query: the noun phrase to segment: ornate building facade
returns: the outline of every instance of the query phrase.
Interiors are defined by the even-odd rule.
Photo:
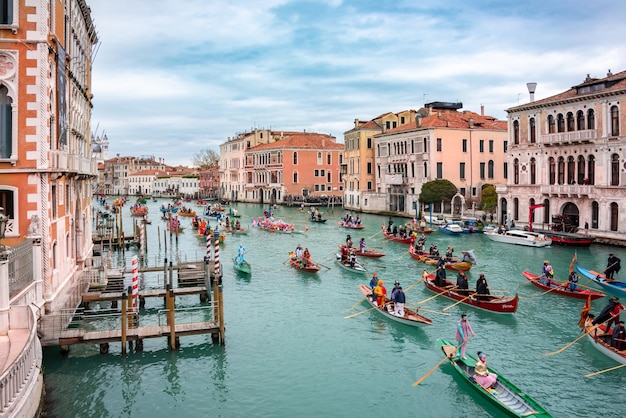
[[[622,212],[626,206],[626,137],[624,133],[626,118],[626,71],[614,74],[609,71],[604,78],[593,78],[588,75],[582,82],[559,94],[508,109],[510,175],[507,184],[497,188],[499,199],[498,208],[501,220],[506,216],[524,223],[531,218],[535,226],[553,227],[559,224],[569,232],[588,227],[590,232],[599,237],[616,237],[626,232],[625,216]],[[533,213],[530,207],[539,206]]]

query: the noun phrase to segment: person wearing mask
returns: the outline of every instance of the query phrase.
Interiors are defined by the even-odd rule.
[[[456,335],[457,346],[458,346],[456,354],[457,357],[461,355],[463,359],[466,359],[466,345],[469,338],[474,336],[475,334],[468,319],[466,314],[462,314],[461,319],[457,322]]]
[[[495,374],[488,371],[487,363],[486,354],[480,351],[477,353],[478,357],[474,369],[476,375],[473,376],[474,380],[482,386],[487,389],[492,387],[496,384],[498,376]]]

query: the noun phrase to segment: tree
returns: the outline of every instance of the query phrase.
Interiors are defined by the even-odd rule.
[[[452,198],[458,191],[456,186],[448,180],[442,179],[438,179],[425,183],[422,187],[419,199],[420,203],[427,204],[437,203],[443,201],[451,201]]]
[[[214,168],[218,166],[219,160],[219,154],[211,149],[206,149],[200,151],[195,154],[193,158],[194,166],[200,169],[205,169]]]
[[[481,195],[482,209],[486,212],[493,212],[497,207],[497,201],[498,197],[496,191],[495,185],[486,185],[482,188]]]

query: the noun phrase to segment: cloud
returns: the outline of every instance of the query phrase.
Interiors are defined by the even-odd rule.
[[[164,0],[88,0],[101,44],[95,56],[93,76],[94,107],[92,125],[107,133],[112,154],[163,156],[169,164],[190,164],[194,153],[207,147],[217,151],[220,144],[237,133],[259,127],[280,130],[303,130],[334,134],[341,143],[344,132],[352,128],[354,119],[370,119],[384,112],[418,108],[428,101],[462,101],[465,109],[479,112],[482,104],[486,113],[504,119],[506,108],[528,101],[526,82],[538,82],[536,99],[556,94],[582,81],[587,73],[601,78],[610,68],[614,73],[626,69],[626,46],[622,43],[626,30],[621,21],[626,5],[600,0],[591,7],[579,0],[546,2],[534,0],[516,3],[486,0],[467,2],[426,0],[418,2],[403,0],[385,4],[370,0],[335,0],[317,1],[295,0],[191,0],[175,6]]]

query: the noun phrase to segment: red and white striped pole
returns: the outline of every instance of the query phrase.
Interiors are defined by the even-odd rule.
[[[140,228],[140,256],[142,260],[144,259],[145,251],[145,219],[141,221]]]
[[[138,259],[137,255],[133,255],[132,260],[132,307],[137,309],[138,305],[138,289],[139,285],[138,266]]]
[[[207,261],[211,259],[211,240],[210,236],[206,235],[205,237],[206,241],[206,259]]]
[[[214,241],[214,276],[217,277],[219,276],[220,272],[219,250],[219,238],[215,238]]]

